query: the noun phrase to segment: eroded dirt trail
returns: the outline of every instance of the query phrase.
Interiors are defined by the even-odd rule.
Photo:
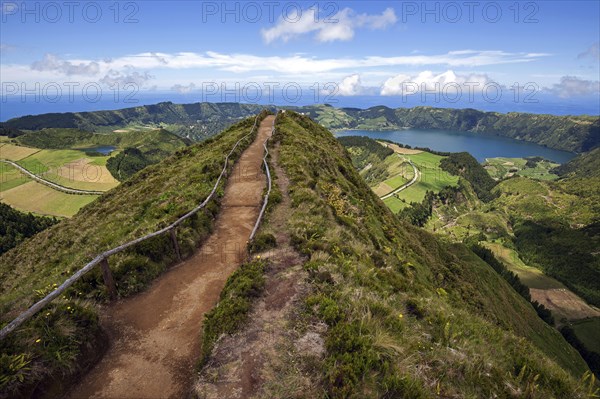
[[[102,359],[66,397],[75,399],[92,398],[138,399],[143,398],[182,398],[187,396],[194,374],[194,365],[199,353],[199,342],[203,317],[216,303],[227,278],[241,263],[246,255],[245,246],[258,215],[265,183],[265,176],[261,169],[262,158],[264,154],[263,143],[270,133],[274,116],[268,116],[260,125],[258,136],[236,164],[226,186],[220,214],[216,221],[214,232],[195,255],[167,272],[153,283],[145,292],[110,306],[102,316],[102,322],[110,337],[110,347]]]
[[[270,261],[265,277],[265,291],[253,302],[253,308],[243,328],[234,335],[224,335],[217,342],[207,364],[202,371],[194,386],[196,396],[203,399],[290,398],[316,398],[325,396],[320,387],[320,366],[325,350],[323,335],[326,325],[312,323],[297,317],[302,311],[309,288],[306,281],[308,273],[301,267],[306,260],[293,248],[287,223],[292,211],[289,189],[290,182],[279,162],[280,157],[279,144],[270,150],[272,169],[276,184],[282,194],[282,199],[267,217],[266,222],[261,228],[263,232],[271,233],[276,237],[277,247],[261,253],[261,257]]]

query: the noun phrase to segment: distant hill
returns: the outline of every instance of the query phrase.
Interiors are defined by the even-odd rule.
[[[600,146],[590,151],[582,154],[567,163],[559,166],[552,171],[563,177],[569,176],[574,177],[600,177]]]
[[[600,145],[600,118],[596,116],[565,116],[543,115],[511,112],[506,114],[466,109],[437,108],[421,106],[410,108],[391,108],[384,106],[377,106],[366,109],[352,108],[336,108],[329,105],[311,105],[307,106],[286,106],[280,107],[306,114],[328,129],[398,129],[405,128],[458,130],[507,137],[536,143],[557,149],[579,152],[584,152]],[[164,102],[153,105],[147,105],[120,110],[32,115],[12,119],[0,125],[0,134],[3,130],[13,135],[20,134],[19,130],[38,130],[46,128],[73,128],[90,132],[104,132],[131,126],[148,126],[161,127],[182,137],[197,141],[213,135],[241,119],[260,112],[265,106],[254,104],[226,103],[211,103],[175,104],[171,102]]]
[[[11,119],[1,124],[4,129],[31,130],[38,130],[46,128],[70,128],[90,132],[104,132],[134,125],[162,127],[180,136],[196,141],[214,135],[228,126],[242,119],[260,112],[265,107],[260,105],[232,103],[211,103],[175,104],[169,101],[155,104],[115,110],[84,112],[52,113],[37,115],[30,115]]]
[[[519,113],[513,112],[505,114],[494,112],[485,112],[472,109],[460,109],[438,108],[420,106],[412,108],[398,108],[394,109],[384,106],[377,106],[366,109],[350,108],[336,108],[326,105],[301,107],[289,107],[310,116],[328,129],[353,129],[376,130],[409,128],[424,129],[444,129],[494,135],[532,142],[556,149],[579,152],[584,152],[600,145],[600,118],[596,116],[560,116]]]

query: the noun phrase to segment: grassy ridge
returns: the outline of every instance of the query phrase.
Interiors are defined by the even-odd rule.
[[[275,140],[281,141],[280,154],[281,164],[291,181],[290,192],[293,210],[288,223],[295,249],[311,257],[306,267],[321,273],[329,273],[333,278],[313,282],[315,291],[307,300],[307,312],[317,316],[329,326],[326,341],[327,351],[323,381],[331,397],[432,397],[436,393],[442,396],[478,397],[509,396],[518,391],[548,397],[576,397],[581,390],[573,376],[579,377],[586,369],[584,362],[556,331],[539,319],[532,307],[488,266],[462,245],[444,244],[424,231],[402,224],[374,195],[352,166],[349,156],[329,132],[305,117],[288,112],[279,118]]]
[[[247,135],[255,119],[249,118],[235,125],[216,137],[179,151],[163,163],[150,166],[121,185],[87,206],[71,219],[62,221],[37,235],[0,257],[0,304],[2,326],[28,306],[54,288],[99,253],[171,223],[201,202],[211,190],[223,166],[224,156],[242,136]],[[1,351],[2,393],[18,390],[25,392],[39,380],[56,373],[69,373],[76,369],[83,344],[94,341],[93,336],[97,330],[97,320],[92,303],[103,300],[106,294],[99,271],[95,269],[68,290],[66,294],[0,343]],[[125,296],[141,290],[176,259],[169,237],[162,236],[142,243],[109,259],[120,295]],[[183,257],[190,255],[200,241],[209,235],[224,187],[222,182],[215,197],[205,209],[178,227],[178,238]],[[237,147],[231,159],[235,160],[252,141],[254,134]]]
[[[600,147],[598,147],[573,159],[573,160],[556,168],[554,172],[562,176],[592,177],[600,177]]]
[[[490,191],[495,187],[496,183],[473,156],[466,152],[461,152],[451,154],[440,161],[440,167],[451,174],[456,176],[460,176],[466,179],[472,186],[479,199],[485,202],[491,201],[496,196]]]

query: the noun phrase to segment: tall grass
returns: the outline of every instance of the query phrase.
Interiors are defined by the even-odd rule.
[[[291,181],[290,194],[293,208],[288,220],[293,245],[300,252],[307,255],[318,253],[308,264],[314,291],[306,300],[306,313],[319,319],[329,326],[326,340],[327,353],[322,372],[324,385],[332,398],[390,397],[528,397],[585,397],[584,386],[577,380],[588,369],[581,358],[556,331],[539,319],[532,307],[492,270],[464,246],[445,243],[423,231],[400,222],[371,191],[352,166],[349,156],[329,132],[306,117],[287,111],[278,121],[275,139],[280,141],[280,162]]]

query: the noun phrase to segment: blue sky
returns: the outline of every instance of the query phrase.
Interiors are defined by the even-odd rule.
[[[108,91],[117,89],[125,93],[135,84],[136,93],[153,93],[166,100],[185,94],[198,100],[201,92],[224,86],[233,93],[226,99],[250,100],[252,90],[272,91],[281,102],[283,87],[301,87],[304,96],[320,103],[330,95],[350,101],[352,97],[368,96],[383,103],[408,99],[411,105],[431,102],[436,93],[449,104],[457,97],[462,105],[471,93],[475,104],[485,102],[501,93],[505,109],[511,109],[507,102],[520,103],[528,93],[532,99],[551,103],[586,104],[587,109],[598,110],[600,15],[600,1],[526,1],[420,2],[403,1],[297,2],[278,1],[234,2],[153,1],[123,2],[104,1],[41,2],[0,1],[2,5],[0,77],[3,95],[21,96],[23,90],[38,87],[43,97],[59,86],[65,93],[71,86],[75,96],[81,95],[80,87],[89,83]],[[216,95],[202,98],[217,101],[220,96]],[[521,94],[517,101],[514,96],[519,87]]]

